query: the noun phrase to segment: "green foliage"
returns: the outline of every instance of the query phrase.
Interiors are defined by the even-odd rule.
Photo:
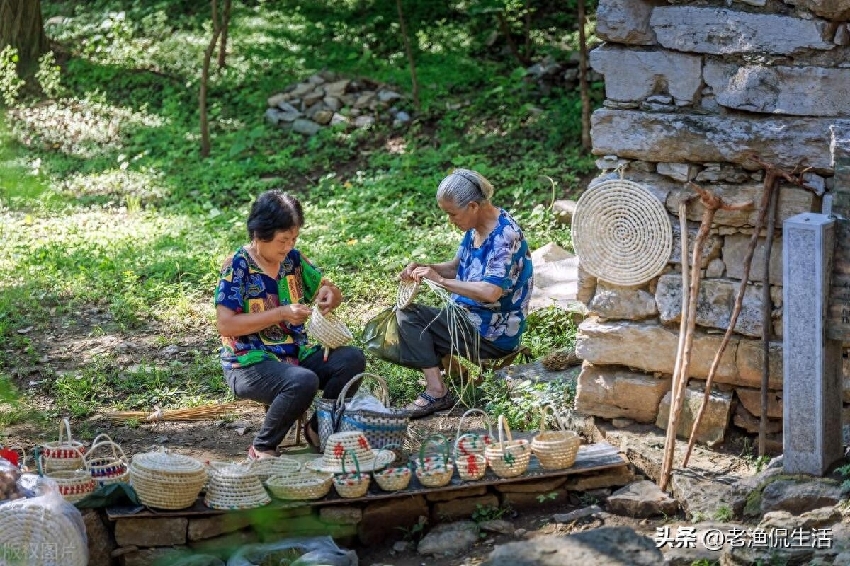
[[[537,495],[538,502],[542,504],[548,501],[552,501],[556,499],[558,495],[558,491],[553,491],[546,494],[541,494]]]
[[[60,67],[56,64],[55,55],[51,52],[47,52],[38,60],[38,68],[35,74],[35,77],[43,92],[49,98],[54,98],[59,94],[61,86],[60,83]]]
[[[477,503],[476,507],[471,516],[472,520],[477,523],[480,523],[493,520],[499,520],[513,512],[509,505],[500,506],[485,506]]]
[[[554,306],[543,308],[530,313],[526,321],[526,330],[522,338],[522,343],[531,349],[533,358],[538,358],[552,351],[574,347],[577,330],[572,313]]]
[[[731,508],[727,505],[720,505],[715,511],[713,517],[716,521],[725,522],[732,520],[734,518],[734,514]]]
[[[568,411],[572,406],[575,394],[575,381],[533,382],[529,380],[517,381],[500,379],[490,376],[485,379],[481,386],[481,400],[485,405],[487,412],[493,415],[504,415],[512,429],[521,430],[528,430],[538,425],[540,416],[540,407],[550,404],[560,412]]]
[[[19,92],[25,83],[18,75],[17,70],[17,66],[19,59],[17,50],[9,44],[0,51],[0,96],[6,106],[13,106],[17,100]]]

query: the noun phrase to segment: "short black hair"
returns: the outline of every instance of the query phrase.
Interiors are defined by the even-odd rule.
[[[260,194],[252,205],[247,221],[247,227],[249,239],[256,239],[264,242],[271,241],[277,231],[286,231],[296,227],[301,228],[304,223],[303,210],[298,199],[278,189],[273,189]]]

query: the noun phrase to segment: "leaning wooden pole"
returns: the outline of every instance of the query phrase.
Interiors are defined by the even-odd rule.
[[[772,328],[770,286],[770,260],[775,228],[776,212],[779,194],[778,185],[771,192],[767,215],[767,228],[763,263],[762,314],[762,366],[760,406],[759,441],[758,453],[760,457],[765,456],[766,452],[768,393],[770,369],[769,357],[770,353],[770,340]]]

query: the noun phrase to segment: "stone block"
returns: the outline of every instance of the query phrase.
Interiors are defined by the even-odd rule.
[[[745,430],[749,433],[758,433],[760,429],[760,417],[758,413],[754,414],[749,411],[742,405],[738,405],[735,410],[732,421],[734,425]],[[774,434],[782,432],[782,421],[777,419],[768,419],[766,430],[767,434]]]
[[[654,9],[649,21],[658,41],[664,47],[678,51],[724,55],[743,53],[791,54],[808,50],[829,50],[833,48],[831,41],[826,41],[828,23],[820,20],[807,20],[788,16],[747,12],[709,7],[685,6],[662,6]]]
[[[635,478],[634,473],[629,466],[625,465],[611,470],[569,476],[563,487],[567,490],[582,492],[601,488],[618,487],[631,483]]]
[[[555,217],[558,222],[565,225],[571,225],[573,216],[576,208],[576,202],[571,200],[555,200],[552,206],[552,210]]]
[[[363,512],[361,508],[348,506],[329,506],[319,508],[319,517],[321,521],[336,525],[356,525],[362,520]]]
[[[736,363],[738,371],[738,378],[734,384],[760,389],[763,370],[763,347],[760,340],[752,340],[740,339],[736,357]],[[769,364],[768,385],[771,390],[783,390],[783,341],[771,341],[769,347]]]
[[[725,279],[706,279],[701,282],[696,311],[696,324],[703,327],[725,330],[728,326],[740,285],[740,281]],[[660,320],[666,323],[679,323],[681,316],[682,294],[681,274],[668,274],[660,277],[656,288],[655,301],[658,305]],[[741,310],[735,326],[735,331],[741,334],[754,337],[760,337],[762,333],[761,309],[762,305],[762,285],[748,285],[745,291]]]
[[[249,514],[235,513],[229,513],[211,517],[197,518],[190,518],[188,522],[188,541],[197,541],[215,537],[224,534],[243,529],[251,524],[251,520]]]
[[[89,557],[88,566],[111,566],[112,562],[111,554],[115,547],[115,543],[111,539],[109,531],[104,522],[99,512],[95,510],[90,509],[81,511],[86,532]]]
[[[706,268],[713,259],[720,257],[722,248],[723,240],[718,236],[714,234],[709,234],[704,243],[702,249],[701,267]],[[681,264],[681,229],[677,218],[672,222],[673,230],[673,242],[669,262],[675,264]],[[688,234],[688,254],[689,264],[692,257],[695,242],[698,229],[696,225],[690,225],[687,230]]]
[[[238,549],[243,546],[260,542],[260,537],[256,532],[249,530],[242,530],[244,531],[233,532],[212,538],[194,542],[189,545],[196,554],[202,554],[215,556],[225,561]]]
[[[488,508],[499,508],[499,498],[493,494],[480,496],[476,497],[461,498],[435,503],[432,505],[431,514],[432,523],[444,522],[449,520],[462,519],[469,519],[479,507]]]
[[[142,547],[169,546],[186,543],[188,519],[181,517],[174,518],[123,518],[115,521],[115,538],[118,546],[125,546],[136,545]]]
[[[418,495],[409,497],[371,503],[363,511],[363,517],[358,527],[358,538],[361,543],[367,545],[377,544],[389,537],[401,537],[402,533],[398,528],[407,528],[417,523],[420,516],[429,517],[429,509],[424,496]]]
[[[627,417],[639,422],[653,422],[657,414],[658,404],[664,394],[670,387],[671,380],[667,378],[659,378],[618,368],[611,368],[589,364],[585,364],[579,377],[575,402],[575,409],[581,413],[606,418]]]
[[[652,172],[643,171],[640,165],[649,166],[652,164],[634,161],[629,164],[629,180],[641,184],[655,196],[660,202],[665,203],[670,193],[681,188],[681,183],[677,183],[665,176]],[[606,181],[617,180],[621,177],[618,172],[611,172],[601,174],[590,181],[587,188],[591,188]]]
[[[651,45],[655,43],[655,35],[650,25],[650,18],[653,7],[656,3],[643,0],[599,0],[596,15],[597,19],[596,30],[596,35],[604,41],[615,43],[622,43],[636,45]]]
[[[136,550],[123,554],[119,558],[119,563],[123,566],[158,566],[175,562],[179,558],[187,556],[185,549],[165,548],[146,548]]]
[[[761,399],[761,391],[758,389],[740,388],[736,388],[735,392],[740,402],[752,415],[760,415]],[[783,414],[783,405],[781,391],[770,390],[768,393],[768,399],[767,416],[770,418],[777,418],[781,419]]]
[[[775,163],[797,163],[804,159],[815,170],[829,171],[832,167],[830,152],[830,126],[850,127],[850,120],[831,118],[776,118],[768,119],[751,117],[660,113],[648,113],[631,110],[614,110],[602,108],[595,111],[592,116],[593,153],[599,155],[615,154],[625,158],[654,162],[726,162],[746,164],[753,153],[759,154],[764,161]]]
[[[718,391],[713,389],[696,435],[696,440],[710,446],[714,446],[722,442],[729,422],[731,411],[731,393]],[[689,385],[685,390],[685,397],[678,423],[677,437],[686,439],[690,437],[696,415],[702,406],[704,398],[704,386]],[[665,430],[668,425],[672,392],[668,391],[662,400],[659,408],[656,426]]]
[[[426,493],[425,497],[428,502],[440,502],[449,501],[458,498],[484,496],[487,492],[487,486],[474,486],[458,490],[430,493]]]
[[[553,505],[566,504],[569,500],[569,492],[565,490],[555,490],[545,493],[532,493],[510,492],[500,494],[501,505],[515,509],[532,508],[538,507],[541,505]],[[554,498],[547,497],[554,492],[555,494]]]
[[[692,174],[693,165],[686,163],[658,163],[656,169],[659,174],[669,177],[678,182],[685,182],[692,178],[691,172]]]
[[[678,510],[678,504],[676,500],[670,497],[653,482],[648,480],[642,480],[628,485],[613,493],[607,500],[607,507],[609,512],[632,517],[649,517],[657,515],[674,515]]]
[[[655,317],[658,313],[653,295],[642,289],[627,287],[621,287],[600,281],[597,286],[596,292],[588,307],[590,311],[599,314],[602,318],[611,319],[640,320]]]
[[[850,19],[850,0],[784,0],[785,4],[790,4],[811,12],[817,15],[831,20],[844,21]]]
[[[666,92],[678,102],[689,104],[694,101],[700,90],[702,83],[702,64],[701,57],[663,50],[644,51],[630,50],[604,44],[590,52],[590,63],[595,70],[605,76],[606,98],[617,101],[639,101],[661,92]]]
[[[711,187],[712,192],[727,202],[739,204],[754,202],[754,206],[741,210],[718,210],[713,221],[718,225],[729,227],[751,227],[756,225],[758,213],[757,209],[763,192],[763,184],[726,185],[718,184]],[[801,212],[808,212],[814,207],[814,196],[806,190],[783,186],[777,205],[777,221],[781,222]],[[678,190],[670,193],[667,203],[667,208],[672,213],[678,214],[679,201],[683,194],[687,196],[693,195],[690,191]],[[687,208],[688,220],[699,222],[704,210],[702,203],[697,199],[690,202]],[[771,251],[772,258],[775,248],[781,250],[781,238],[774,241]],[[727,250],[723,249],[724,259],[730,266],[743,264],[731,262],[725,256]],[[780,282],[782,277],[773,279],[774,271],[771,269],[771,281]],[[747,240],[744,249],[748,246],[749,235],[737,235]],[[764,273],[760,262],[753,265],[753,270],[758,264],[760,273]],[[759,279],[750,279],[756,281],[763,281],[763,276]],[[739,269],[734,273],[740,273]]]
[[[705,275],[706,278],[722,278],[725,274],[726,268],[725,263],[721,260],[716,258],[711,260],[708,264],[706,268]]]
[[[727,274],[729,278],[739,279],[743,276],[744,264],[743,262],[749,247],[750,235],[734,234],[724,237],[723,257],[727,267]],[[769,268],[769,278],[772,283],[777,284],[782,282],[782,238],[776,238],[771,246],[771,254]],[[749,274],[749,281],[754,282],[764,282],[764,274],[765,238],[759,238],[754,251],[752,263]],[[804,201],[799,204],[805,206]]]
[[[561,488],[566,481],[566,477],[555,478],[545,479],[525,482],[498,484],[494,486],[495,490],[501,493],[522,493],[545,494]]]

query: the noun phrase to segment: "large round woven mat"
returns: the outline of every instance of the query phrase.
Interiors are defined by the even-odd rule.
[[[669,259],[672,246],[672,227],[665,207],[648,189],[632,181],[617,179],[603,182],[587,190],[578,200],[572,224],[573,243],[582,267],[595,277],[614,284],[627,286],[645,283],[660,273]]]

